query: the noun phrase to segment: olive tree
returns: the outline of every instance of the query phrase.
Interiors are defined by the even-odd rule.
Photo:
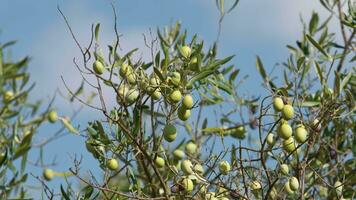
[[[82,173],[80,159],[75,159],[69,170],[82,185],[83,189],[79,191],[70,185],[60,188],[60,193],[64,199],[80,198],[85,199],[211,199],[354,199],[356,190],[355,161],[356,148],[355,129],[355,48],[356,6],[354,1],[320,0],[321,4],[331,13],[329,18],[321,19],[317,13],[313,13],[308,23],[303,22],[302,36],[295,44],[287,45],[290,55],[281,66],[282,74],[271,74],[260,57],[256,58],[257,70],[262,78],[261,87],[265,88],[266,93],[256,97],[239,94],[238,88],[244,87],[245,79],[231,61],[233,56],[218,58],[218,42],[209,45],[195,35],[181,30],[181,24],[177,23],[148,37],[144,37],[145,45],[150,49],[149,62],[139,57],[140,48],[124,53],[119,52],[121,37],[117,29],[115,12],[115,29],[116,40],[105,50],[100,43],[100,24],[92,25],[90,42],[86,47],[79,43],[64,14],[60,11],[82,55],[81,60],[74,58],[73,63],[80,73],[84,83],[98,94],[99,103],[88,103],[77,93],[67,87],[73,98],[102,115],[79,130],[69,125],[71,131],[83,137],[87,150],[99,164],[102,173]],[[220,25],[224,17],[231,9],[225,11],[224,0],[218,0],[217,5],[221,14]],[[338,19],[340,30],[330,30],[329,23],[332,18]],[[115,105],[111,106],[113,100],[106,95],[104,88],[116,97]],[[232,9],[238,4],[237,0]]]

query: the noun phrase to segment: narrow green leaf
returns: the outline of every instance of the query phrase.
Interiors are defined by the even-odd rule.
[[[99,39],[100,23],[99,22],[95,27],[95,39],[97,43]]]
[[[325,56],[326,56],[328,60],[332,60],[332,57],[320,46],[318,42],[313,39],[310,35],[306,34],[307,39],[311,42],[314,46],[315,47]]]

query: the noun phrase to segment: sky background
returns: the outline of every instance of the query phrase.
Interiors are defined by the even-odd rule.
[[[14,59],[29,55],[32,59],[29,67],[33,80],[37,85],[32,95],[32,99],[43,98],[48,102],[56,89],[65,92],[60,76],[63,76],[72,88],[78,87],[80,83],[80,76],[72,63],[73,57],[79,57],[80,53],[69,33],[62,18],[57,10],[57,4],[66,15],[80,43],[87,44],[90,38],[90,28],[92,23],[101,22],[102,48],[113,42],[115,36],[113,29],[114,22],[112,9],[110,4],[112,1],[118,12],[118,19],[119,31],[122,35],[121,44],[124,52],[137,47],[142,49],[143,55],[146,59],[148,50],[144,45],[142,33],[148,34],[151,27],[153,31],[158,27],[163,27],[178,20],[182,21],[182,26],[187,29],[189,34],[197,33],[200,39],[204,39],[206,44],[212,44],[215,40],[217,35],[219,14],[214,0],[120,0],[116,1],[102,0],[0,0],[0,44],[10,40],[17,40],[18,44],[11,48]],[[265,92],[260,85],[261,79],[257,72],[255,65],[255,58],[258,54],[262,59],[268,72],[279,62],[284,61],[288,55],[286,44],[295,44],[296,40],[300,38],[302,29],[300,21],[301,15],[307,22],[313,10],[318,12],[322,21],[327,18],[327,13],[319,4],[319,0],[240,0],[239,4],[234,11],[226,16],[222,25],[222,31],[219,46],[220,56],[236,55],[232,62],[241,70],[241,74],[250,76],[241,92],[246,95],[259,94]],[[56,157],[58,165],[53,168],[58,171],[65,171],[72,163],[70,156],[84,154],[83,165],[85,169],[97,167],[97,163],[83,153],[85,148],[82,138],[70,135],[52,143],[45,151],[45,157],[49,159]],[[59,97],[54,105],[58,110],[60,115],[70,115],[77,104],[73,106]],[[80,113],[74,124],[85,126],[86,122],[97,117],[94,111],[87,109]],[[40,136],[37,141],[44,137],[50,137],[58,127],[45,125],[40,132]],[[42,170],[36,167],[30,167],[34,174],[40,175]],[[55,180],[51,184],[58,188],[59,181]],[[38,183],[32,177],[30,183]],[[332,21],[331,29],[337,28]],[[226,4],[231,4],[232,0],[226,0]]]

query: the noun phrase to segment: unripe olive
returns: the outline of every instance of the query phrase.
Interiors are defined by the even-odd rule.
[[[320,197],[327,197],[328,195],[328,188],[323,186],[319,186],[318,192]]]
[[[289,179],[289,185],[291,190],[296,191],[299,189],[299,182],[297,178],[295,177],[293,177]]]
[[[196,71],[200,70],[198,68],[198,61],[197,57],[193,56],[195,57],[192,57],[189,63],[189,69],[196,72]]]
[[[58,116],[56,112],[56,111],[53,110],[48,113],[48,118],[49,122],[54,123],[58,120]]]
[[[129,90],[125,98],[127,104],[130,105],[136,101],[139,96],[139,91],[136,89],[132,89],[130,90]]]
[[[281,138],[286,139],[290,138],[292,135],[292,131],[293,133],[291,126],[287,123],[283,123],[285,124],[281,124],[278,129],[278,133]]]
[[[174,86],[179,86],[180,80],[181,82],[181,77],[180,73],[176,72],[172,72],[170,75],[169,79],[168,81],[172,83],[173,83]]]
[[[5,152],[0,152],[0,162],[1,164],[4,160],[6,155]]]
[[[268,145],[273,146],[275,142],[274,135],[273,133],[269,133],[267,136],[266,141]]]
[[[290,187],[289,181],[285,183],[284,188],[286,192],[290,195],[294,194],[294,192]]]
[[[181,183],[185,191],[189,192],[193,191],[194,188],[194,184],[192,180],[188,178],[184,178]]]
[[[269,194],[269,198],[273,200],[276,199],[277,199],[278,193],[278,191],[274,188],[276,187],[273,187],[270,192]]]
[[[14,93],[11,91],[7,91],[4,93],[4,97],[3,98],[4,102],[8,102],[11,101],[14,96]]]
[[[53,170],[48,168],[46,168],[45,170],[44,168],[43,175],[44,179],[48,181],[52,180],[54,178],[55,174]]]
[[[254,190],[258,190],[262,188],[261,183],[257,181],[253,181],[251,184],[251,189]]]
[[[107,167],[111,170],[117,170],[119,166],[117,160],[112,158],[110,159],[108,159],[107,163]]]
[[[283,147],[286,151],[290,153],[294,151],[296,149],[296,145],[293,137],[291,137],[283,141]]]
[[[197,147],[197,145],[196,144],[192,142],[188,142],[185,147],[185,150],[188,154],[192,154],[196,153]]]
[[[282,174],[287,175],[289,174],[289,168],[287,164],[282,164],[280,167],[280,171],[281,169]]]
[[[334,187],[336,191],[336,193],[339,195],[337,196],[341,196],[343,190],[343,186],[341,182],[340,181],[336,181],[334,185]]]
[[[189,175],[194,173],[193,168],[193,166],[190,160],[183,160],[181,163],[181,168],[184,173],[184,174]]]
[[[152,87],[156,87],[160,86],[161,82],[159,78],[155,77],[152,77],[150,80],[150,85],[151,83]]]
[[[170,100],[174,103],[176,103],[180,101],[182,97],[181,92],[178,90],[174,90],[169,96]]]
[[[95,73],[100,75],[104,73],[104,67],[102,63],[100,61],[96,60],[93,64],[93,69]]]
[[[174,141],[177,135],[177,131],[174,125],[168,124],[164,127],[163,131],[163,135],[165,139],[167,142],[171,142]]]
[[[231,169],[231,168],[230,164],[226,161],[221,161],[219,165],[219,169],[222,174],[226,175]]]
[[[179,149],[177,149],[173,151],[173,155],[175,159],[180,160],[184,158],[185,157],[185,153],[181,150]]]
[[[130,89],[128,85],[124,83],[122,84],[121,84],[117,90],[117,94],[118,93],[116,97],[117,102],[120,103],[125,100],[126,95],[129,93]]]
[[[119,73],[121,77],[125,78],[127,75],[133,71],[131,66],[125,63],[123,63],[120,68]]]
[[[188,120],[191,114],[191,111],[190,110],[185,108],[186,107],[179,107],[178,110],[178,118],[183,121],[184,121]]]
[[[158,168],[163,168],[165,165],[165,161],[162,157],[158,156],[157,156],[155,160],[155,163]]]
[[[275,97],[273,100],[273,105],[275,110],[279,112],[283,110],[284,104],[283,100],[281,100],[283,99],[279,97]]]
[[[246,136],[246,131],[244,126],[238,126],[237,128],[230,130],[232,131],[231,136],[238,139],[244,139]]]
[[[153,100],[159,100],[160,99],[162,95],[160,91],[157,89],[152,93],[152,95],[151,96]]]
[[[298,128],[297,126],[295,133],[295,137],[296,141],[300,143],[304,143],[307,139],[307,132],[304,126],[299,126]]]
[[[191,48],[190,47],[185,45],[186,46],[182,46],[181,49],[181,53],[183,57],[188,58],[190,57],[191,53]]]
[[[200,164],[196,164],[194,167],[194,171],[198,174],[202,175],[204,173],[204,169],[202,165]]]
[[[206,192],[205,199],[208,200],[216,200],[215,194],[216,196],[215,192],[208,192],[207,194]]]
[[[289,120],[293,118],[294,114],[294,108],[290,105],[288,104],[284,106],[282,110],[282,116],[285,120]]]
[[[189,95],[185,95],[183,99],[182,106],[183,106],[188,109],[191,109],[193,107],[194,101],[192,96],[188,94]]]
[[[131,85],[135,85],[136,83],[137,78],[134,72],[132,72],[128,74],[126,78],[126,79]]]

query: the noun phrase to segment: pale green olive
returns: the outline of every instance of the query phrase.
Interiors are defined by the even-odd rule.
[[[295,177],[293,177],[289,179],[289,185],[291,190],[296,191],[299,189],[299,182],[297,178]]]
[[[226,161],[221,161],[219,165],[219,169],[222,174],[226,175],[231,169],[231,168],[230,164]]]
[[[283,124],[281,124],[278,129],[278,133],[281,138],[286,139],[290,138],[292,135],[292,131],[293,133],[291,126],[289,124],[285,123]]]
[[[190,160],[183,160],[181,163],[181,168],[184,173],[184,174],[189,175],[194,173],[193,168],[193,166]]]
[[[177,149],[173,151],[173,155],[175,159],[180,160],[184,158],[185,157],[185,153],[181,150],[179,149]]]
[[[296,141],[300,143],[304,143],[307,139],[307,136],[308,134],[304,126],[299,126],[298,128],[297,126],[295,133],[295,137]]]
[[[161,157],[157,156],[155,160],[155,163],[158,168],[163,168],[165,165],[165,160]]]
[[[179,107],[178,110],[178,118],[183,121],[184,121],[188,120],[191,114],[191,110],[187,109],[184,107]]]
[[[185,95],[182,102],[182,106],[188,109],[191,109],[193,107],[194,101],[192,96],[188,94],[189,95]]]
[[[51,110],[48,114],[48,121],[52,123],[54,123],[58,120],[58,116],[56,111],[55,110]]]
[[[191,54],[191,48],[190,47],[185,45],[186,46],[182,46],[181,49],[181,53],[184,58],[189,58]]]
[[[185,147],[186,152],[189,154],[195,154],[197,150],[197,146],[196,144],[192,142],[188,142]]]
[[[283,141],[283,147],[286,151],[290,153],[294,151],[296,149],[296,145],[293,137],[291,137]]]
[[[100,75],[104,73],[104,67],[102,63],[100,61],[96,60],[93,64],[93,69],[95,73]]]
[[[108,159],[107,163],[107,167],[111,170],[117,170],[119,166],[117,160],[112,158],[110,159]]]
[[[290,105],[288,104],[284,106],[282,110],[282,116],[285,120],[289,120],[293,118],[294,114],[294,108]]]
[[[52,169],[46,168],[45,170],[44,168],[43,175],[44,179],[48,181],[52,180],[54,178],[55,174],[55,173]]]
[[[176,103],[180,101],[182,97],[182,95],[180,91],[178,90],[174,90],[169,96],[170,100],[174,103]]]
[[[283,100],[281,100],[283,99],[279,97],[275,97],[273,100],[273,105],[275,110],[279,112],[283,110],[284,104]]]
[[[192,180],[188,178],[184,178],[181,183],[185,191],[189,192],[193,191],[194,188],[194,184]]]
[[[287,175],[289,174],[289,168],[287,164],[282,164],[280,167],[280,171],[281,169],[282,174]]]

